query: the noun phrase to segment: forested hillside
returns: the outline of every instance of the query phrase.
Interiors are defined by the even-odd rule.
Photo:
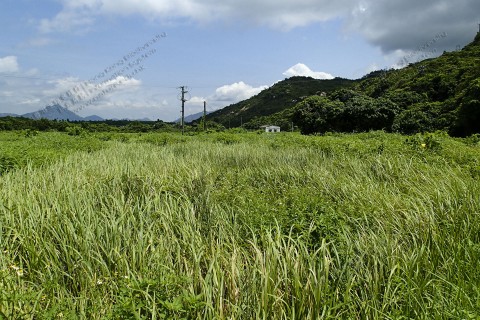
[[[355,82],[347,79],[337,78],[330,80],[319,80],[307,77],[292,77],[279,82],[255,96],[246,100],[231,105],[207,115],[207,120],[211,120],[221,124],[227,127],[236,127],[258,117],[271,115],[294,106],[300,101],[307,97],[312,95],[331,92],[337,89],[349,87]]]
[[[239,126],[242,115],[244,127],[253,129],[265,124],[279,124],[283,130],[290,129],[292,122],[304,133],[347,132],[378,130],[408,134],[441,130],[455,136],[467,136],[480,132],[480,33],[475,40],[460,51],[443,53],[440,57],[411,64],[404,69],[375,71],[356,81],[341,79],[326,81],[303,78],[292,78],[284,81],[252,98],[218,111],[211,115],[212,119],[231,126]],[[325,86],[314,87],[317,83]],[[314,95],[306,93],[316,91]],[[294,100],[300,100],[293,106]]]
[[[473,42],[460,51],[454,52],[446,52],[438,58],[425,60],[411,65],[404,69],[378,73],[372,77],[367,76],[364,80],[354,85],[354,90],[367,96],[391,101],[394,105],[395,118],[390,129],[404,133],[412,133],[422,131],[445,130],[454,135],[464,136],[480,132],[480,32]]]

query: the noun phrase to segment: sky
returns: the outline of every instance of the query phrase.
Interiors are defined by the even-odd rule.
[[[180,116],[180,85],[187,89],[185,109],[187,115],[202,111],[205,100],[209,112],[248,98],[286,78],[299,75],[322,79],[338,77],[357,79],[374,70],[404,67],[409,63],[437,56],[446,51],[458,50],[473,40],[479,30],[480,16],[480,0],[336,0],[37,0],[0,0],[0,113],[24,114],[58,103],[83,116],[96,115],[109,119],[144,119],[172,121]]]

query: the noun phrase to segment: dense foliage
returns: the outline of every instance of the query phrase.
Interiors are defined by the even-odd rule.
[[[350,135],[303,136],[296,134],[240,134],[218,133],[192,136],[167,133],[89,133],[79,136],[50,132],[27,136],[13,131],[0,136],[0,154],[31,145],[24,158],[36,158],[35,146],[52,156],[42,165],[21,164],[0,177],[0,318],[11,319],[476,319],[480,317],[480,215],[480,139],[476,136],[466,139],[455,139],[442,135],[426,134],[409,137],[379,132]],[[94,146],[89,151],[76,146],[83,141]],[[72,154],[63,156],[69,147]]]
[[[39,119],[32,119],[21,117],[14,117],[9,116],[5,117],[0,117],[0,131],[30,130],[37,131],[51,131],[68,132],[72,134],[84,132],[147,132],[153,131],[172,132],[179,131],[179,125],[174,123],[168,123],[160,120],[154,121],[142,121],[120,120],[86,121],[74,121]]]
[[[375,99],[350,90],[341,90],[333,93],[331,98],[315,96],[310,97],[298,104],[293,115],[293,121],[301,126],[302,133],[322,133],[335,131],[348,132],[360,132],[372,130],[387,130],[391,129],[398,107],[388,99],[380,98]]]
[[[459,52],[444,53],[442,56],[410,65],[404,69],[374,72],[357,81],[350,90],[342,90],[329,94],[327,98],[312,97],[300,103],[295,107],[291,118],[301,129],[305,133],[320,133],[328,131],[347,132],[376,130],[381,129],[409,134],[442,130],[456,136],[466,136],[480,132],[480,33],[474,41]]]
[[[259,117],[269,116],[293,106],[298,102],[311,95],[331,92],[339,88],[346,88],[353,84],[352,80],[337,78],[330,80],[319,80],[308,77],[291,77],[275,84],[271,87],[261,92],[257,95],[251,98],[226,107],[211,113],[207,115],[207,119],[217,122],[228,128],[233,127],[237,127]],[[267,125],[270,123],[262,123],[262,125]]]
[[[8,116],[6,117],[0,117],[0,131],[26,130],[48,131],[51,130],[62,131],[66,131],[70,124],[65,121],[61,121],[44,119],[36,120],[20,117],[14,117]]]
[[[209,119],[220,122],[226,127],[237,127],[241,125],[248,129],[258,129],[263,125],[278,125],[284,130],[291,130],[292,126],[300,128],[303,133],[321,133],[327,131],[346,132],[365,131],[381,129],[388,131],[410,134],[425,132],[445,131],[454,136],[468,136],[480,132],[480,33],[471,44],[456,52],[446,52],[439,57],[418,62],[399,70],[385,70],[375,71],[357,80],[349,80],[337,78],[332,80],[319,80],[303,77],[293,77],[280,82],[251,98],[217,111],[209,115]]]

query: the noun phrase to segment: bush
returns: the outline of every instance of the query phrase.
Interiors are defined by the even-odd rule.
[[[71,126],[73,127],[68,127],[66,131],[68,135],[73,136],[78,136],[86,134],[86,130],[79,126]]]
[[[437,151],[441,150],[441,145],[439,137],[439,134],[431,133],[427,133],[425,134],[418,134],[410,137],[406,139],[405,143],[410,146],[414,149],[419,150],[430,150]]]
[[[393,131],[405,134],[411,134],[428,131],[432,130],[431,118],[424,112],[420,110],[416,109],[412,109],[404,111],[395,118],[392,128]]]
[[[25,132],[25,137],[28,138],[33,137],[38,135],[40,133],[36,130],[28,129]]]
[[[374,130],[383,130],[390,131],[396,115],[399,109],[397,105],[388,99],[384,98],[374,99],[362,94],[349,90],[340,90],[333,94],[330,98],[315,96],[308,98],[296,106],[293,116],[293,120],[300,128],[302,133],[306,134],[331,132],[364,132]]]

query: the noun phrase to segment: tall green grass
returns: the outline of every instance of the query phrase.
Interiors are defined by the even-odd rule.
[[[440,148],[428,149],[421,141],[405,143],[405,137],[380,133],[357,135],[337,135],[322,137],[304,137],[297,135],[204,135],[180,138],[172,135],[131,135],[127,143],[113,142],[111,147],[91,153],[76,153],[50,166],[25,168],[4,174],[0,180],[0,318],[13,319],[77,318],[82,319],[162,319],[166,318],[209,319],[456,319],[476,319],[480,316],[480,182],[475,170],[480,154],[479,148],[445,137],[439,137]]]
[[[102,136],[85,135],[79,136],[71,136],[64,133],[54,132],[42,133],[30,130],[24,131],[0,132],[0,176],[9,171],[24,167],[28,165],[35,166],[40,166],[55,162],[57,160],[76,152],[93,152],[107,146],[107,143],[100,139]]]

